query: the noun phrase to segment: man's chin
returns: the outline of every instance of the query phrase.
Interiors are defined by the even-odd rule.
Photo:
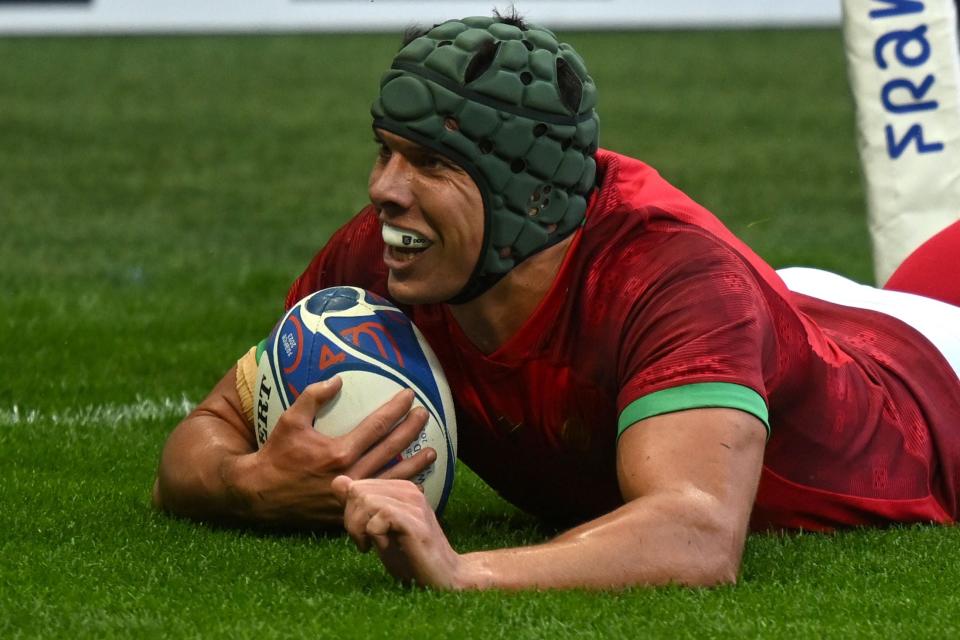
[[[441,303],[451,298],[454,294],[447,295],[443,292],[431,287],[429,283],[401,280],[396,278],[391,271],[388,276],[387,287],[390,298],[397,303],[408,305],[429,304]]]

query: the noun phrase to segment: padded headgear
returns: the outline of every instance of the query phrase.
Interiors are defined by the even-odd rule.
[[[531,25],[525,30],[493,18],[474,17],[444,22],[402,48],[381,80],[380,94],[371,109],[375,125],[434,150],[460,165],[475,181],[483,198],[485,221],[481,254],[468,283],[450,302],[461,303],[479,296],[524,259],[564,239],[582,223],[586,209],[586,200],[596,181],[595,153],[598,147],[598,117],[595,111],[596,88],[581,58],[568,43],[560,43],[550,30]]]

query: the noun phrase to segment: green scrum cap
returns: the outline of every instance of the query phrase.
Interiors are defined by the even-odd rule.
[[[381,81],[379,96],[371,108],[374,125],[434,150],[460,165],[475,180],[483,199],[485,215],[484,236],[479,260],[466,286],[449,302],[464,303],[482,294],[521,261],[569,236],[583,222],[589,194],[596,182],[595,153],[598,147],[598,117],[595,111],[596,89],[579,54],[547,29],[531,25],[523,29],[495,18],[473,17],[441,23],[401,49]]]

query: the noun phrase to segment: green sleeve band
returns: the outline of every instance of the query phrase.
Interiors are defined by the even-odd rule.
[[[646,418],[684,410],[702,408],[729,408],[741,410],[760,419],[766,427],[769,437],[770,430],[768,409],[762,397],[754,390],[741,385],[730,383],[696,383],[661,390],[642,397],[632,402],[621,412],[618,423],[618,436],[635,423]]]
[[[256,361],[258,365],[264,352],[266,351],[268,338],[264,338],[256,347]]]

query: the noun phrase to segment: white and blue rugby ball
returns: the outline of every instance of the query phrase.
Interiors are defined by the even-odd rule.
[[[281,415],[309,384],[339,375],[343,383],[339,394],[319,411],[314,422],[315,429],[332,437],[343,435],[357,426],[362,420],[405,387],[415,392],[414,406],[422,406],[429,412],[429,419],[419,436],[402,454],[401,458],[409,458],[426,446],[437,452],[437,460],[413,480],[422,486],[427,499],[436,512],[442,511],[452,487],[456,458],[456,423],[451,393],[437,358],[418,329],[398,308],[380,296],[356,287],[333,287],[316,292],[299,301],[284,316],[258,350],[255,422],[258,447],[263,445]]]

